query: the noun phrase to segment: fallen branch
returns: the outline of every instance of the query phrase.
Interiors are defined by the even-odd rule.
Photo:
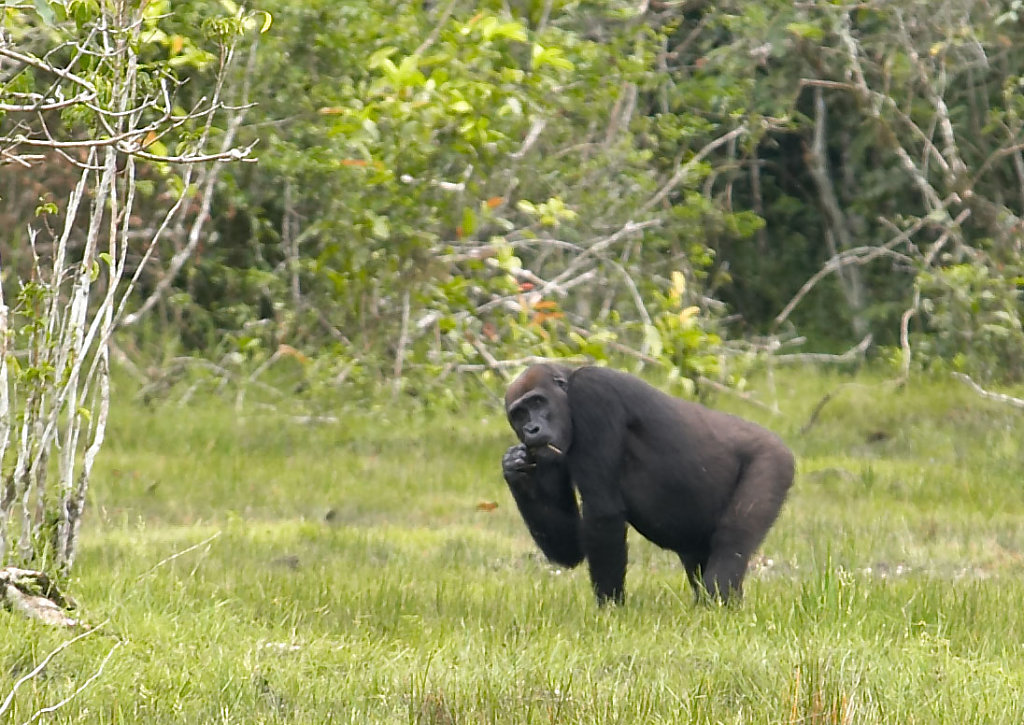
[[[118,640],[110,650],[100,664],[97,670],[80,686],[69,696],[57,703],[37,710],[23,725],[28,725],[36,720],[41,716],[55,711],[68,703],[76,697],[87,688],[93,682],[101,676],[106,665],[113,655],[116,650],[124,644],[123,640]]]
[[[41,662],[31,671],[19,679],[13,686],[2,704],[0,704],[0,716],[4,715],[10,708],[17,692],[20,687],[40,674],[53,658],[72,645],[85,638],[99,631],[107,622],[106,621],[97,627],[86,631],[59,645],[45,656]]]
[[[0,568],[0,604],[27,617],[50,625],[70,627],[77,625],[78,621],[68,616],[66,612],[75,605],[61,593],[45,573],[13,567]]]
[[[960,380],[969,386],[983,398],[1010,405],[1014,407],[1024,409],[1024,399],[1019,398],[1005,394],[989,391],[983,388],[979,385],[968,375],[961,373],[952,373],[954,377]]]
[[[855,346],[840,354],[816,353],[793,353],[774,356],[773,361],[777,363],[845,363],[863,357],[873,341],[873,336],[869,333]]]
[[[825,406],[841,392],[850,388],[869,388],[875,386],[868,386],[861,383],[843,383],[833,390],[826,393],[819,401],[812,410],[807,422],[798,430],[798,435],[804,435],[813,427]],[[905,382],[899,378],[883,381],[877,385],[882,386],[891,386],[898,389]]]
[[[190,552],[210,543],[221,535],[221,531],[214,532],[214,534],[202,541],[176,553],[160,561],[149,569],[138,576],[135,581],[137,583],[150,574],[162,566]]]
[[[820,414],[829,401],[830,402],[838,391],[838,389],[834,391],[830,391],[824,395],[814,407],[806,423],[800,429],[798,434],[803,435],[809,431],[817,421]]]

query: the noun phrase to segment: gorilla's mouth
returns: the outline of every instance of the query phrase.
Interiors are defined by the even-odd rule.
[[[535,455],[541,454],[547,451],[550,451],[560,457],[564,455],[564,451],[552,443],[545,443],[543,444],[539,444],[535,446],[529,446],[529,450]]]
[[[528,445],[526,446],[530,453],[536,457],[546,458],[550,459],[552,453],[559,458],[565,457],[565,452],[561,450],[558,446],[553,443],[539,443],[536,445]]]

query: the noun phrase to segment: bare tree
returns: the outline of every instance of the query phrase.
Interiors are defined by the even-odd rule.
[[[13,30],[0,31],[0,169],[61,172],[75,180],[63,201],[41,203],[29,235],[32,259],[27,272],[3,268],[7,290],[0,289],[0,461],[5,476],[0,491],[0,566],[52,567],[59,576],[66,576],[74,564],[90,476],[104,440],[110,407],[109,344],[143,268],[171,229],[189,227],[189,240],[202,234],[214,177],[203,171],[223,162],[250,159],[252,146],[237,147],[233,133],[245,108],[225,102],[225,83],[240,41],[262,18],[239,11],[232,16],[211,20],[206,34],[217,40],[216,52],[204,54],[217,77],[208,94],[181,110],[181,86],[168,63],[139,62],[163,19],[146,3],[114,0],[93,5],[85,22],[60,24],[45,3],[16,3]],[[156,221],[142,223],[139,204],[141,181],[159,190],[148,197],[147,211]]]
[[[907,281],[908,305],[900,317],[899,340],[902,353],[902,377],[906,379],[912,362],[913,322],[947,337],[946,347],[983,360],[986,354],[1019,374],[1022,327],[1016,273],[1020,260],[1021,201],[1024,197],[1024,123],[1017,112],[985,108],[965,115],[996,119],[983,129],[954,110],[977,103],[974,89],[964,95],[978,69],[992,69],[997,79],[1003,48],[988,30],[1002,22],[981,6],[959,0],[930,4],[898,3],[886,5],[892,49],[863,45],[878,39],[857,29],[856,10],[823,5],[816,8],[833,19],[836,42],[822,65],[833,77],[802,78],[802,88],[811,90],[815,107],[814,146],[807,159],[828,227],[830,259],[799,290],[774,320],[778,328],[824,277],[835,275],[853,313],[855,326],[865,329],[863,279],[859,268],[880,258],[890,260],[893,271]],[[838,99],[845,95],[878,139],[876,153],[904,183],[908,192],[898,212],[876,218],[878,233],[869,238],[854,238],[830,177],[825,152],[825,95]],[[892,63],[907,61],[906,82],[893,83]],[[977,337],[988,334],[988,351]]]

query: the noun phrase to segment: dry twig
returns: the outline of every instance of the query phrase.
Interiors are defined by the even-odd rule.
[[[1024,409],[1024,399],[1019,398],[1005,394],[989,391],[983,388],[968,375],[961,373],[953,373],[954,377],[960,380],[969,386],[983,398],[1010,405],[1014,407]]]
[[[19,688],[39,675],[54,658],[70,646],[100,631],[102,627],[106,625],[109,619],[96,627],[85,631],[62,643],[48,653],[38,665],[15,682],[4,701],[0,706],[0,716],[4,715],[10,708]],[[107,664],[105,659],[103,665]],[[93,677],[86,684],[92,681]]]

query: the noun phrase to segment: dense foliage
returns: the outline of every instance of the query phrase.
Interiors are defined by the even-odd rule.
[[[1016,6],[973,2],[744,3],[523,0],[518,2],[269,0],[258,5],[273,21],[232,83],[240,103],[253,102],[238,132],[246,143],[258,140],[259,163],[219,171],[210,233],[190,244],[184,230],[141,282],[151,304],[127,321],[137,342],[179,332],[178,349],[265,360],[284,354],[353,383],[398,380],[417,386],[466,370],[499,375],[528,355],[620,357],[656,364],[683,382],[735,375],[742,355],[802,335],[817,349],[843,349],[871,334],[884,355],[904,364],[939,364],[990,378],[1023,375],[1020,242],[1024,197],[1021,76],[1024,33]],[[217,65],[193,44],[233,4],[184,1],[168,5],[154,49],[174,62],[193,101],[207,93]],[[34,169],[31,192],[21,176],[4,182],[2,214],[15,257],[23,248],[21,231],[40,197],[62,184],[59,169]],[[7,26],[31,26],[40,15],[28,6],[7,12]]]

